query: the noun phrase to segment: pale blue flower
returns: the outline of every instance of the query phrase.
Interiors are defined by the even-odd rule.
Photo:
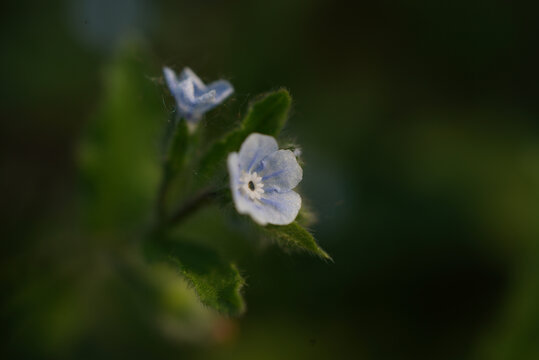
[[[297,161],[293,152],[289,150],[279,150],[277,142],[273,137],[256,133],[252,133],[243,143],[238,154],[234,152],[228,155],[228,167],[233,198],[237,211],[242,214],[248,214],[260,225],[272,224],[279,225],[285,225],[293,222],[297,215],[301,206],[301,196],[293,190],[302,179],[303,172]]]
[[[234,89],[230,83],[224,80],[218,80],[206,86],[195,73],[189,68],[184,68],[179,77],[168,67],[164,67],[163,70],[166,82],[170,90],[176,101],[178,111],[181,117],[185,118],[189,123],[196,123],[202,118],[203,114],[216,106],[222,102],[233,93]]]

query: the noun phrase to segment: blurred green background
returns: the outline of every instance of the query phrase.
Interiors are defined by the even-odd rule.
[[[347,3],[327,0],[219,1],[77,0],[58,2],[35,1],[3,3],[1,14],[1,225],[3,358],[337,359],[539,359],[539,161],[537,5],[518,6],[509,1],[392,1]],[[328,264],[304,254],[290,254],[247,235],[243,224],[228,225],[214,216],[221,211],[212,207],[193,218],[192,233],[197,234],[197,224],[212,222],[200,236],[231,256],[246,278],[247,313],[239,319],[222,317],[199,305],[191,289],[168,268],[143,264],[130,250],[133,234],[144,230],[143,212],[149,209],[158,175],[154,156],[170,108],[170,96],[162,84],[161,66],[190,67],[205,80],[230,79],[237,91],[231,100],[205,118],[208,129],[227,130],[223,117],[239,118],[254,95],[285,86],[294,97],[293,114],[283,135],[302,144],[305,163],[302,190],[319,216],[312,228],[319,242],[336,261]]]

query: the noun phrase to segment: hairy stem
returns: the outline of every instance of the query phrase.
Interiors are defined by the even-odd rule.
[[[211,189],[202,192],[193,198],[189,200],[182,206],[166,221],[166,225],[170,226],[178,223],[196,211],[203,206],[208,204],[215,200],[224,195],[226,189],[221,189],[217,190]]]
[[[165,200],[170,180],[170,176],[168,171],[165,170],[163,173],[163,177],[160,183],[157,196],[156,203],[156,210],[158,219],[163,219],[165,215]]]
[[[173,140],[173,136],[176,131],[178,122],[180,121],[175,111],[172,111],[163,136],[162,143],[162,152],[163,156],[162,165],[163,170],[161,179],[158,190],[156,201],[156,211],[159,221],[163,220],[165,213],[165,201],[166,195],[171,178],[171,173],[169,163],[170,150]]]

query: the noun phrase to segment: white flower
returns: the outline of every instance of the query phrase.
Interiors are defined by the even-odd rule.
[[[224,80],[218,80],[206,86],[192,70],[186,67],[177,78],[173,70],[165,66],[163,70],[166,82],[170,90],[176,101],[178,111],[181,116],[191,123],[196,123],[202,118],[203,114],[219,104],[232,94],[234,90],[231,84]]]
[[[294,221],[301,207],[301,196],[292,190],[302,179],[303,173],[293,152],[289,150],[279,150],[276,140],[270,136],[253,133],[244,141],[238,153],[234,152],[228,155],[228,167],[230,178],[230,184],[236,209],[240,214],[248,214],[260,225],[272,224],[279,225],[285,225]]]

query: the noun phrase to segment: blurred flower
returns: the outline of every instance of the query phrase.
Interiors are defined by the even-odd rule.
[[[228,166],[231,188],[236,209],[241,214],[248,214],[260,225],[272,224],[285,225],[294,221],[301,206],[301,197],[293,189],[302,180],[303,172],[297,161],[293,152],[289,150],[279,150],[276,140],[270,136],[253,133],[242,143],[239,153],[231,153],[228,157]]]
[[[178,80],[174,71],[165,66],[163,70],[166,82],[170,90],[176,101],[179,114],[189,122],[196,123],[202,118],[203,114],[216,106],[222,102],[233,93],[234,89],[230,83],[224,80],[218,80],[206,86],[200,79],[191,69],[186,67],[181,73]]]

